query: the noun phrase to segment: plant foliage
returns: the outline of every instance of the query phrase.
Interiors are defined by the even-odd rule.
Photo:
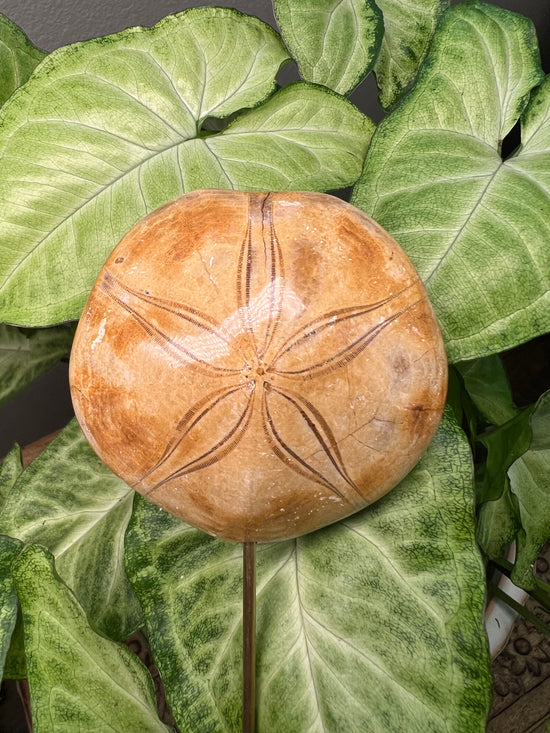
[[[473,548],[472,470],[466,437],[448,415],[425,456],[399,487],[376,505],[326,529],[292,540],[258,548],[258,721],[261,730],[323,731],[360,730],[477,730],[488,703],[488,673],[485,644],[479,629],[483,589],[479,583],[481,564]],[[242,547],[218,541],[188,526],[139,497],[127,537],[127,570],[144,610],[147,631],[180,731],[240,729]],[[458,703],[450,712],[449,696]]]
[[[297,64],[303,79],[326,86],[342,94],[350,93],[371,69],[377,57],[384,33],[381,13],[376,3],[371,0],[355,0],[323,2],[312,0],[297,3],[293,0],[274,0],[274,10],[283,38]]]
[[[169,16],[152,28],[136,28],[59,49],[45,58],[8,19],[0,20],[0,255],[0,400],[7,400],[68,353],[73,330],[62,323],[78,319],[101,265],[123,234],[145,214],[184,192],[204,188],[332,190],[354,185],[352,201],[388,229],[408,253],[425,282],[439,318],[451,363],[449,406],[435,438],[419,464],[391,494],[354,517],[296,540],[261,546],[258,553],[258,730],[263,731],[406,731],[453,733],[484,731],[490,699],[489,659],[483,623],[486,558],[508,569],[515,581],[531,591],[548,592],[532,572],[533,559],[550,536],[548,394],[526,409],[516,407],[499,353],[549,331],[550,87],[541,70],[536,38],[529,20],[495,6],[472,1],[448,8],[446,0],[273,1],[281,35],[256,18],[228,9],[203,7]],[[238,731],[241,724],[242,550],[187,526],[135,494],[94,456],[75,421],[24,471],[17,446],[0,465],[0,662],[7,677],[29,677],[34,730],[167,731],[157,714],[150,674],[120,642],[138,628],[145,629],[179,731]],[[345,97],[374,68],[384,108],[391,110],[378,129]],[[280,88],[276,78],[282,65],[295,60],[303,80]],[[501,143],[520,118],[522,145],[504,160]],[[516,564],[508,568],[503,553],[513,540],[519,549]]]
[[[529,101],[531,91],[543,80],[532,25],[525,19],[487,4],[456,5],[445,14],[433,41],[430,54],[416,85],[401,105],[380,125],[367,156],[362,176],[355,189],[353,201],[393,234],[408,253],[424,281],[442,327],[450,361],[460,361],[502,351],[550,329],[550,261],[546,244],[550,233],[550,200],[545,161],[550,130],[548,111],[550,86],[545,82]],[[501,158],[502,141],[524,112],[522,145],[508,161]]]
[[[0,111],[2,167],[0,171],[0,319],[17,325],[44,326],[78,318],[103,261],[128,229],[147,213],[183,193],[198,188],[239,188],[251,190],[328,189],[351,185],[359,175],[373,125],[346,100],[323,88],[302,82],[275,92],[277,71],[289,58],[280,37],[267,25],[250,16],[219,8],[194,9],[167,18],[151,29],[140,28],[62,48],[47,57],[29,81]],[[241,111],[219,134],[210,135],[201,127],[210,117],[224,118]]]

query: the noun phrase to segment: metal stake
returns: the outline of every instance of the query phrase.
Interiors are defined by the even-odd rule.
[[[256,625],[256,542],[244,542],[243,547],[243,729],[243,733],[254,733],[255,729],[256,696],[255,691],[255,647]]]

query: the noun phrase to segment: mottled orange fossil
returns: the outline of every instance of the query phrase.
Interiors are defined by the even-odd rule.
[[[442,416],[448,371],[440,331],[424,288],[412,264],[394,240],[362,212],[332,196],[308,192],[256,193],[208,190],[185,195],[147,216],[124,237],[101,270],[78,327],[71,359],[70,377],[74,406],[83,431],[101,459],[135,489],[185,521],[212,534],[235,541],[266,541],[298,536],[354,513],[390,490],[413,468],[428,445]]]

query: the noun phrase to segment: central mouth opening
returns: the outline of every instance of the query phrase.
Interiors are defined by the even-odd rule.
[[[248,364],[244,371],[244,376],[249,380],[254,381],[263,381],[268,377],[265,366],[261,364]]]

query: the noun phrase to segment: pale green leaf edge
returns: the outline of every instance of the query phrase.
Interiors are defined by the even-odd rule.
[[[0,13],[0,107],[11,96],[14,91],[25,83],[34,69],[47,54],[34,46],[21,29],[4,15]]]

